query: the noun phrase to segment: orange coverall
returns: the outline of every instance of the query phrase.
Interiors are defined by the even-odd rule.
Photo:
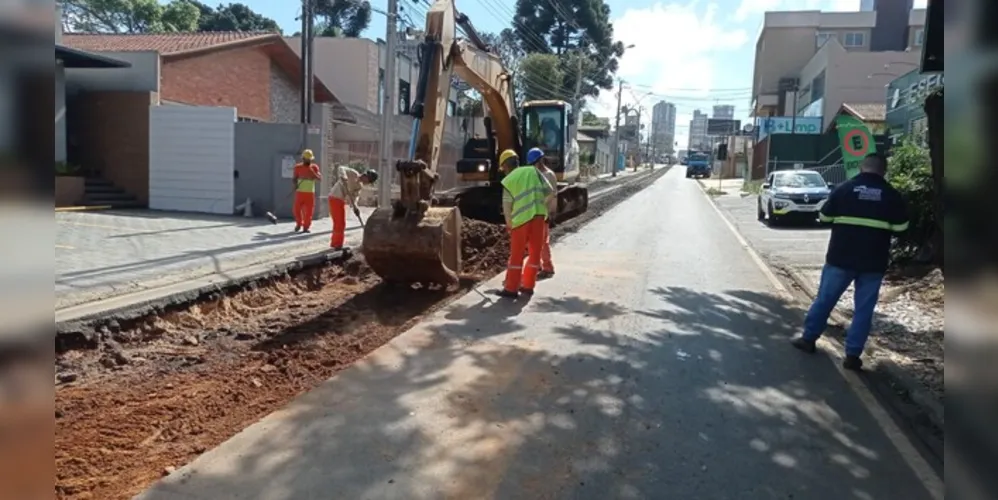
[[[309,230],[311,225],[315,207],[315,200],[314,181],[321,179],[321,174],[317,164],[313,163],[307,164],[299,163],[294,168],[294,179],[296,186],[296,190],[293,203],[293,212],[296,224],[305,230]],[[306,183],[301,181],[313,181],[310,183]]]

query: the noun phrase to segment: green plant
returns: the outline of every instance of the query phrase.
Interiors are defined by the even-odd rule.
[[[742,188],[742,192],[753,194],[758,194],[761,192],[763,180],[752,180],[743,183]]]
[[[901,145],[893,149],[889,162],[888,179],[901,194],[906,202],[909,214],[909,229],[896,237],[892,249],[892,262],[899,263],[909,261],[927,250],[936,227],[937,216],[935,205],[935,191],[930,160],[928,150],[909,138],[904,140]]]
[[[66,162],[61,161],[55,163],[55,172],[56,176],[78,176],[82,174],[82,168],[78,165],[71,164]]]

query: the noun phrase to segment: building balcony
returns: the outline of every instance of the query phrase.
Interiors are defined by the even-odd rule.
[[[770,94],[760,94],[753,99],[751,116],[767,116],[771,113],[777,113],[778,110],[779,98],[777,94],[774,93]]]

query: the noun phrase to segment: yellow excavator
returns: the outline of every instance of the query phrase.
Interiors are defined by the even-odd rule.
[[[501,202],[502,190],[498,157],[501,151],[512,149],[524,159],[527,149],[538,147],[545,151],[546,162],[559,179],[558,210],[553,218],[561,220],[585,211],[588,205],[588,190],[578,183],[578,147],[574,139],[574,118],[571,105],[563,101],[529,101],[519,111],[515,104],[512,78],[499,57],[477,34],[467,17],[457,11],[454,0],[436,0],[428,10],[424,42],[420,49],[421,66],[411,113],[415,119],[411,158],[396,162],[401,195],[390,206],[377,208],[365,225],[362,251],[369,266],[386,282],[430,286],[456,285],[461,269],[461,238],[462,216],[502,224]],[[452,77],[454,73],[482,95],[488,116],[484,120],[487,137],[469,139],[456,166],[458,180],[473,184],[451,193],[435,193],[440,153]],[[469,39],[457,39],[456,28],[459,24]]]

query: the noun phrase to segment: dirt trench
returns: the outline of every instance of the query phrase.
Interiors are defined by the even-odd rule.
[[[501,272],[508,258],[508,235],[503,227],[467,220],[463,224],[464,279],[460,288],[449,292],[386,287],[359,258],[307,270],[248,287],[238,292],[193,304],[185,309],[145,318],[127,325],[106,324],[92,345],[84,343],[59,349],[56,358],[55,429],[55,497],[62,499],[120,499],[133,497],[159,478],[178,468],[381,346],[480,281]],[[556,231],[556,236],[575,229],[644,186],[633,182],[591,206],[589,212]]]

